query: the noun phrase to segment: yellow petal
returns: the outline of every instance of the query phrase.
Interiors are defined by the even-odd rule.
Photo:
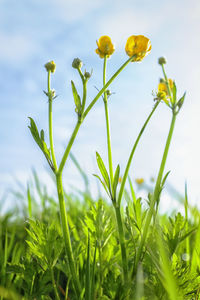
[[[150,53],[151,49],[151,44],[150,40],[146,37],[142,35],[133,35],[128,38],[125,48],[125,50],[128,56],[134,56],[136,57],[132,60],[135,61],[141,61],[144,57]]]
[[[96,53],[102,58],[105,56],[109,56],[108,57],[113,54],[114,50],[115,50],[114,45],[113,45],[110,37],[108,36],[101,36],[97,42],[98,49],[96,49]]]

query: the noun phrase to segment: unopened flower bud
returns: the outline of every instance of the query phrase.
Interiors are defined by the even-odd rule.
[[[84,75],[86,79],[89,79],[91,77],[91,73],[87,72],[86,71]]]
[[[50,61],[48,62],[43,66],[46,68],[47,72],[51,71],[49,72],[54,73],[56,68],[56,65],[54,61]]]
[[[110,90],[106,90],[106,92],[107,96],[111,96],[112,92]]]
[[[76,69],[80,69],[81,68],[83,64],[81,60],[79,58],[75,58],[72,63],[72,67]]]
[[[165,57],[160,57],[158,60],[158,64],[163,65],[161,64],[166,64],[167,62]]]

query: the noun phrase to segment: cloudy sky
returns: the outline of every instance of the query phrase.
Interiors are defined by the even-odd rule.
[[[25,184],[31,175],[31,167],[35,168],[41,179],[51,187],[52,183],[47,174],[47,166],[42,155],[33,140],[28,129],[28,116],[32,116],[39,127],[47,131],[47,100],[43,92],[46,87],[46,73],[44,67],[45,62],[52,59],[56,62],[57,68],[51,82],[59,97],[53,102],[55,147],[58,160],[62,157],[63,152],[75,124],[76,118],[70,84],[71,78],[75,81],[78,88],[81,89],[81,84],[75,70],[70,66],[74,57],[80,57],[84,63],[84,67],[89,71],[93,68],[93,75],[88,84],[88,104],[96,94],[96,88],[102,88],[102,60],[95,54],[96,40],[102,35],[109,35],[115,45],[116,51],[108,62],[108,78],[127,58],[124,48],[127,38],[131,35],[143,34],[152,40],[152,52],[140,63],[132,63],[125,69],[111,86],[113,94],[109,102],[114,165],[120,163],[122,174],[135,139],[153,105],[152,90],[156,90],[158,81],[162,74],[161,69],[157,62],[157,58],[164,55],[167,59],[166,71],[169,77],[176,80],[179,96],[187,91],[186,101],[178,117],[165,171],[171,170],[168,182],[184,193],[185,180],[188,184],[189,200],[193,203],[199,203],[200,135],[200,100],[199,96],[200,76],[200,2],[196,0],[170,0],[166,1],[122,0],[92,0],[0,0],[0,121],[0,196],[18,179]],[[151,176],[156,176],[162,156],[164,146],[170,123],[171,111],[162,103],[153,117],[136,151],[130,174],[131,178],[144,177],[147,182]],[[80,130],[72,151],[88,174],[94,193],[96,188],[92,173],[96,172],[95,151],[99,151],[106,162],[106,142],[103,101],[100,99],[89,114]],[[66,187],[81,182],[80,176],[70,161],[65,168],[64,180]],[[164,207],[169,208],[173,201],[168,199]]]

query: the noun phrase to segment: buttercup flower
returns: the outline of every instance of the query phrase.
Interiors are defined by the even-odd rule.
[[[163,81],[161,81],[158,86],[158,91],[161,92],[165,92],[167,96],[168,94],[167,84]],[[173,80],[172,79],[168,79],[168,81],[170,89],[174,88],[173,87]]]
[[[113,45],[110,37],[106,36],[101,36],[97,42],[96,41],[98,48],[94,51],[101,57],[99,58],[104,58],[106,56],[108,57],[113,54],[114,50],[115,50],[114,45]]]
[[[135,58],[131,61],[141,61],[144,57],[150,53],[152,46],[151,48],[151,43],[149,39],[146,37],[142,35],[133,35],[128,38],[125,48],[125,50],[128,56],[130,57],[134,55],[135,55]]]
[[[169,102],[169,95],[167,87],[167,83],[166,85],[165,81],[161,81],[158,85],[158,89],[157,98],[164,101],[167,105]],[[172,91],[173,85],[173,81],[172,79],[168,79],[169,86]]]

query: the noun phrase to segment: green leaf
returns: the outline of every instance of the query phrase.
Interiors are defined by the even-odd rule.
[[[31,117],[27,117],[30,119],[30,126],[27,127],[30,129],[30,130],[33,137],[40,148],[41,148],[41,141],[38,131],[37,127],[34,121]]]
[[[73,95],[76,108],[78,114],[79,113],[81,112],[82,105],[81,107],[81,100],[79,95],[76,89],[74,82],[71,80],[72,91]]]
[[[104,164],[102,159],[98,152],[96,152],[96,158],[98,166],[103,178],[108,189],[110,193],[111,194],[110,181],[109,176]]]
[[[179,107],[179,111],[180,110],[184,102],[184,100],[186,95],[186,91],[181,98],[179,100],[177,104],[177,106]]]
[[[131,194],[133,202],[134,203],[136,204],[136,199],[137,201],[134,189],[131,181],[130,177],[128,177],[129,184],[131,192]]]
[[[168,171],[164,177],[161,184],[161,189],[163,189],[165,183],[167,178],[171,171]]]
[[[113,181],[113,200],[116,200],[116,192],[119,179],[120,169],[120,168],[119,164],[118,164],[116,169]]]
[[[176,100],[177,88],[174,80],[173,85],[172,93],[173,95],[173,104],[176,103]]]
[[[29,117],[30,121],[30,126],[28,126],[34,139],[44,154],[52,170],[54,171],[54,167],[52,161],[51,162],[51,157],[49,149],[48,149],[46,144],[44,140],[44,130],[42,129],[40,133],[40,136],[37,127],[34,121],[31,117]]]
[[[109,191],[108,190],[105,184],[99,176],[95,174],[92,175],[96,177],[97,177],[103,186],[105,190],[109,197],[110,197]]]
[[[44,132],[43,128],[40,132],[40,137],[43,142],[44,140]]]

